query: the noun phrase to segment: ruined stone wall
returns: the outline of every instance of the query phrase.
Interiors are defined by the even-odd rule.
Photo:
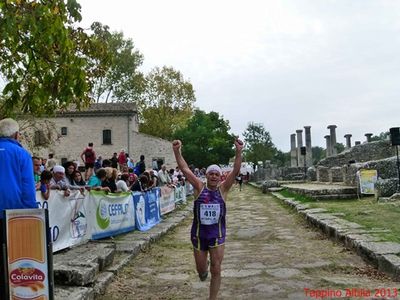
[[[378,160],[390,157],[395,155],[395,149],[391,145],[390,141],[379,141],[362,144],[354,146],[351,148],[344,151],[338,155],[326,158],[318,162],[317,166],[324,166],[329,168],[334,167],[342,166],[347,164],[353,160],[357,162],[364,162]]]

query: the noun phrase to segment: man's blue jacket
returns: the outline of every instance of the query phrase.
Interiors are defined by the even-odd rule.
[[[19,142],[13,139],[9,138],[0,137],[0,218],[3,218],[3,209],[9,209],[32,208],[37,208],[35,187],[33,173],[33,166],[32,159],[29,153],[21,146]]]

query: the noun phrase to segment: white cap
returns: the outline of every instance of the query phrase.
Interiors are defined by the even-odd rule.
[[[221,176],[222,172],[221,168],[218,165],[214,164],[209,166],[208,166],[206,170],[206,174],[208,174],[210,172],[215,171],[213,172],[218,172]]]
[[[63,166],[57,165],[53,167],[53,172],[55,173],[59,173],[57,172],[61,173],[65,173],[65,168]]]

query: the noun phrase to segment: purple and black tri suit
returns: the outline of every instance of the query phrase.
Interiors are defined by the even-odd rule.
[[[191,240],[194,248],[198,250],[206,251],[214,247],[224,244],[226,232],[226,222],[225,218],[226,214],[226,205],[219,188],[215,191],[211,190],[204,186],[198,197],[194,202],[194,209],[193,207],[194,217],[191,232]]]

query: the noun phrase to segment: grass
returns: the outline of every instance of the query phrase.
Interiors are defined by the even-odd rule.
[[[385,229],[390,232],[384,233],[378,233],[374,234],[383,240],[400,243],[400,206],[395,206],[389,203],[380,203],[376,201],[374,197],[362,197],[361,199],[339,200],[316,201],[306,196],[296,194],[286,190],[280,192],[283,196],[293,198],[302,203],[307,203],[312,208],[323,208],[332,213],[341,213],[345,215],[340,218],[362,225],[367,229]]]

